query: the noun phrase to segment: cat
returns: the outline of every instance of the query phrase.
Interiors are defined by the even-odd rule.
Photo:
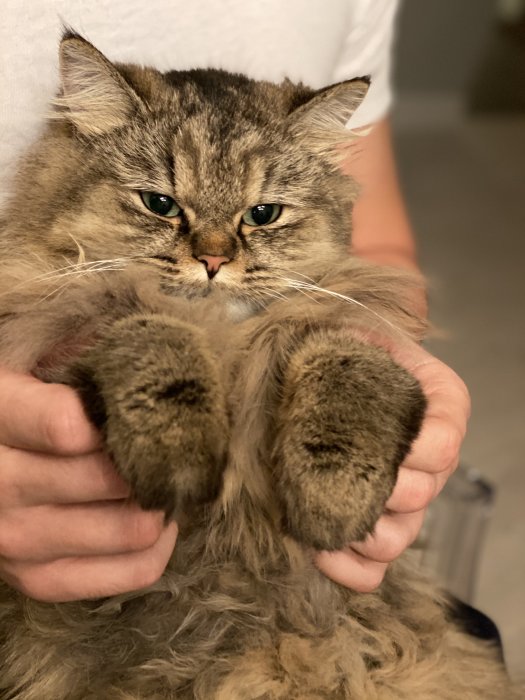
[[[45,130],[18,169],[12,196],[2,216],[0,243],[0,362],[13,368],[76,387],[117,468],[142,508],[162,510],[180,524],[178,544],[161,579],[142,590],[104,599],[56,604],[37,602],[0,583],[0,700],[264,700],[517,699],[496,649],[464,633],[451,618],[448,599],[403,562],[391,566],[376,593],[358,594],[325,578],[312,563],[311,550],[336,550],[371,533],[394,486],[398,467],[419,432],[426,402],[418,382],[366,337],[390,338],[399,343],[422,339],[424,324],[412,307],[413,280],[399,272],[365,263],[347,253],[352,209],[358,187],[341,172],[340,162],[359,138],[344,126],[367,92],[367,79],[350,80],[316,91],[286,80],[280,86],[213,69],[164,73],[132,65],[113,64],[81,36],[67,30],[60,45],[61,88]]]

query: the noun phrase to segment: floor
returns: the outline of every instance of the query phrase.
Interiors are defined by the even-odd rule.
[[[484,540],[473,599],[474,604],[493,618],[502,633],[508,667],[514,676],[525,677],[525,118],[489,118],[464,119],[441,127],[401,129],[395,133],[401,176],[414,227],[419,235],[421,264],[429,279],[431,318],[445,337],[430,341],[429,347],[460,374],[470,388],[474,409],[463,451],[463,463],[474,466],[496,489],[496,498]]]

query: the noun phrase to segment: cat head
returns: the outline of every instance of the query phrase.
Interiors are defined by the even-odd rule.
[[[318,266],[333,264],[347,253],[350,228],[349,214],[357,189],[338,167],[346,148],[356,138],[344,125],[365,95],[369,83],[359,78],[316,91],[286,80],[280,85],[250,80],[244,76],[213,69],[161,73],[153,69],[112,63],[82,37],[67,31],[60,45],[60,92],[54,104],[53,123],[32,166],[43,173],[36,178],[44,192],[39,207],[41,220],[45,220],[44,244],[62,256],[74,256],[80,246],[88,260],[124,259],[158,272],[165,290],[199,296],[220,289],[239,299],[268,300],[286,286],[286,280],[295,275],[315,276]]]

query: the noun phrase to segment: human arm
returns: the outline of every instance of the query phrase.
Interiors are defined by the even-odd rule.
[[[343,171],[355,179],[361,190],[353,212],[352,252],[356,255],[378,263],[418,271],[415,239],[400,188],[392,142],[391,126],[388,118],[384,118],[373,127],[368,134],[360,137],[356,149],[350,150],[342,165]]]
[[[350,543],[345,551],[333,553],[323,552],[316,555],[316,564],[329,577],[359,591],[373,590],[381,583],[389,563],[398,557],[415,539],[421,527],[426,507],[437,495],[458,464],[459,452],[470,410],[469,394],[464,384],[452,370],[415,343],[386,347],[397,361],[418,378],[427,397],[428,407],[422,430],[410,453],[401,466],[396,486],[374,531],[363,543]],[[377,263],[417,271],[416,246],[400,190],[395,164],[389,123],[385,118],[366,136],[362,137],[358,150],[351,152],[343,165],[344,170],[360,183],[361,193],[354,210],[353,254]],[[422,291],[413,300],[420,312],[426,313],[426,302]]]

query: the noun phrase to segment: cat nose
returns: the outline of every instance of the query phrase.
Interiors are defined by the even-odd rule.
[[[200,261],[204,263],[208,277],[211,279],[217,274],[222,264],[230,262],[231,258],[224,256],[201,255],[196,258]]]

